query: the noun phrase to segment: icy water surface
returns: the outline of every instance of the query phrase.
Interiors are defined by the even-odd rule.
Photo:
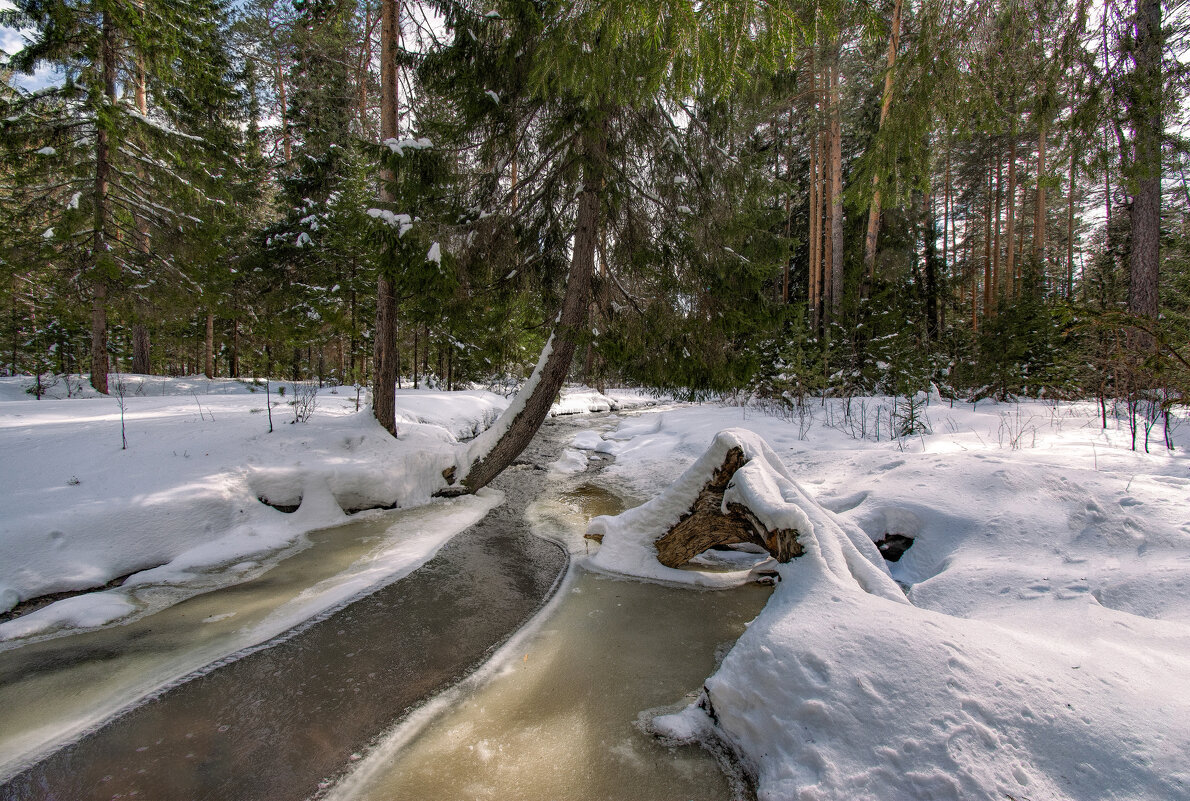
[[[577,567],[537,628],[523,634],[503,649],[476,690],[463,687],[436,705],[436,714],[400,727],[331,796],[336,801],[452,801],[456,799],[517,799],[521,801],[608,801],[730,799],[739,793],[710,755],[696,746],[668,747],[643,731],[639,721],[644,710],[672,711],[692,701],[724,650],[738,638],[770,597],[768,589],[752,585],[728,591],[704,591],[615,579]],[[594,514],[619,512],[620,503],[614,495],[590,483],[564,493],[538,510],[539,518],[559,525]]]
[[[48,748],[83,731],[145,695],[190,672],[271,636],[270,628],[285,630],[285,609],[308,602],[320,587],[332,594],[353,565],[366,574],[370,557],[379,556],[396,538],[409,545],[440,518],[457,512],[457,501],[368,516],[334,528],[309,533],[310,546],[284,560],[253,580],[192,597],[128,624],[33,643],[0,653],[0,708],[4,724],[0,728],[0,781]],[[152,592],[169,592],[168,588],[154,588]]]

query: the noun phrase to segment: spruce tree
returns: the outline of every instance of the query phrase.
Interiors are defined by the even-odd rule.
[[[34,30],[26,47],[12,58],[13,67],[30,74],[40,64],[52,64],[65,75],[61,85],[8,100],[2,110],[4,141],[10,158],[27,167],[18,181],[26,201],[45,210],[58,259],[73,264],[91,299],[91,382],[98,391],[107,393],[109,304],[125,280],[142,281],[149,263],[162,264],[165,256],[144,247],[144,225],[170,229],[192,216],[176,202],[177,195],[201,190],[202,177],[211,174],[200,164],[204,141],[179,126],[190,98],[203,95],[225,79],[211,57],[224,7],[216,0],[181,3],[169,0],[122,3],[109,0],[18,0],[15,10],[0,13],[0,23]],[[146,106],[138,107],[136,92],[147,92]]]

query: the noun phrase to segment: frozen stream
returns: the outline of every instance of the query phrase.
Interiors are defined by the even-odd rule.
[[[588,571],[581,566],[584,546],[576,544],[588,517],[622,511],[619,499],[595,485],[582,482],[568,491],[544,497],[529,510],[537,530],[564,538],[578,559],[555,600],[530,627],[505,646],[481,672],[401,725],[330,796],[335,801],[514,799],[521,801],[638,801],[725,801],[748,794],[740,779],[727,776],[712,756],[696,746],[669,747],[645,732],[641,724],[651,711],[674,712],[696,699],[703,680],[766,603],[771,590],[754,584],[727,591],[709,591],[623,580]]]
[[[395,578],[390,564],[402,564],[411,553],[431,555],[443,538],[439,531],[447,527],[461,528],[479,519],[492,505],[495,498],[444,502],[368,516],[334,528],[315,531],[307,535],[310,545],[247,582],[192,596],[133,622],[36,642],[0,652],[0,709],[4,710],[0,736],[0,782],[55,747],[79,735],[147,696],[164,690],[187,675],[276,636],[302,620],[334,606],[371,585]],[[149,592],[185,594],[187,589],[158,587]]]
[[[448,504],[376,516],[310,535],[313,545],[248,582],[196,596],[126,625],[36,642],[0,654],[0,799],[302,799],[327,793],[358,799],[437,798],[728,799],[738,795],[710,755],[694,747],[669,748],[643,732],[636,720],[640,711],[683,704],[713,669],[717,652],[735,640],[767,600],[768,590],[752,586],[729,592],[704,592],[617,580],[584,571],[581,533],[589,516],[619,511],[620,499],[578,477],[563,477],[542,469],[580,427],[554,422],[497,484],[508,500],[400,581],[379,564],[396,549],[428,546],[436,521],[458,524],[460,507]],[[495,499],[461,499],[467,514],[479,516]],[[543,609],[567,563],[566,551],[576,558],[559,594]],[[505,641],[532,617],[533,625]]]

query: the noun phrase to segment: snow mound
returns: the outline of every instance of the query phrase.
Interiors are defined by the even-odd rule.
[[[1141,618],[1101,606],[1089,593],[1051,594],[1018,613],[1035,616],[1012,627],[912,606],[893,582],[869,536],[807,496],[760,435],[732,428],[716,435],[710,448],[671,486],[645,504],[620,515],[593,519],[589,531],[605,536],[593,563],[600,568],[653,579],[697,581],[692,572],[657,565],[652,541],[680,518],[731,448],[740,447],[748,460],[733,479],[725,498],[746,504],[766,525],[797,528],[805,555],[775,567],[781,578],[768,604],[705,683],[699,702],[676,714],[654,718],[651,729],[675,741],[717,741],[732,750],[756,779],[760,801],[795,799],[981,799],[1190,798],[1190,775],[1184,756],[1190,746],[1190,696],[1176,689],[1190,669],[1190,628],[1172,621]],[[877,529],[913,529],[921,521],[909,507],[875,511]]]
[[[733,502],[745,505],[769,529],[795,529],[806,554],[802,558],[821,563],[825,573],[844,585],[857,585],[894,602],[907,603],[871,540],[856,526],[842,522],[812,499],[796,481],[765,441],[755,433],[741,429],[730,429],[719,432],[706,452],[667,489],[644,504],[619,515],[596,517],[590,522],[587,533],[602,536],[602,545],[590,564],[600,570],[658,580],[719,587],[734,586],[749,580],[752,567],[716,573],[666,567],[657,562],[654,542],[683,517],[732,448],[741,448],[747,462],[737,471],[724,496],[724,508]],[[661,415],[644,422],[642,427],[660,429]]]
[[[583,451],[574,449],[565,449],[560,458],[551,464],[552,471],[564,474],[571,474],[583,472],[588,467],[588,460],[587,456]]]
[[[599,433],[595,431],[588,430],[584,430],[575,435],[572,442],[574,448],[582,450],[595,450],[603,441]]]

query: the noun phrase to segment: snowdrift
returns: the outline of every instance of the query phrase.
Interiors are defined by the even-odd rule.
[[[768,525],[795,528],[805,554],[785,564],[768,563],[782,578],[770,601],[705,684],[700,701],[678,714],[654,718],[653,730],[678,741],[716,741],[734,751],[756,779],[760,799],[819,799],[1190,798],[1190,771],[1184,757],[1190,747],[1190,706],[1184,693],[1170,693],[1190,672],[1190,632],[1182,625],[1131,616],[1078,598],[1051,602],[1083,605],[1061,609],[1062,632],[1045,625],[1009,629],[988,621],[949,616],[909,604],[868,536],[810,498],[759,435],[736,429],[719,432],[710,447],[673,485],[641,506],[614,517],[594,518],[588,530],[604,540],[592,563],[597,568],[651,579],[720,586],[748,578],[747,569],[730,576],[667,568],[657,563],[653,542],[680,519],[732,447],[742,447],[749,461],[737,472],[724,500],[744,503]]]

